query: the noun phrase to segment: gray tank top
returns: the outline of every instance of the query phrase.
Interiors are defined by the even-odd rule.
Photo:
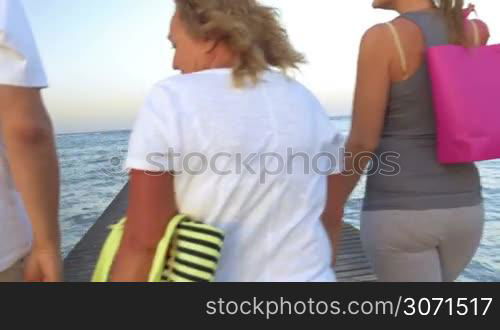
[[[390,93],[390,99],[386,115],[382,139],[376,153],[378,159],[374,160],[372,169],[368,174],[366,193],[363,207],[365,211],[396,209],[397,210],[417,210],[454,208],[479,205],[482,201],[480,178],[475,164],[442,165],[438,162],[436,152],[436,130],[430,83],[425,63],[416,73],[407,80],[393,84]],[[408,13],[401,15],[419,26],[424,35],[427,47],[448,44],[448,34],[445,22],[440,13],[428,11]],[[399,167],[399,173],[393,169]],[[397,152],[399,158],[394,157]]]

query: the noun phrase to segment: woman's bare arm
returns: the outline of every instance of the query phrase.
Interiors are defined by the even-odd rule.
[[[343,208],[359,180],[369,161],[368,157],[360,157],[372,153],[378,147],[382,132],[391,82],[390,71],[391,55],[393,46],[390,33],[384,25],[377,25],[369,30],[364,36],[361,44],[358,65],[358,71],[351,132],[346,144],[346,156],[345,170],[343,174],[330,176],[328,184],[328,198],[327,207],[323,218],[327,229],[334,244],[334,250],[338,246],[342,224]]]
[[[133,170],[130,176],[129,208],[128,209],[124,237],[112,270],[112,281],[119,282],[146,282],[150,271],[157,246],[163,235],[170,220],[177,214],[177,210],[174,191],[174,176],[169,173],[155,173]]]

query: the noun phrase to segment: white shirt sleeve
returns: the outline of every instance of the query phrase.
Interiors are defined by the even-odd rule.
[[[346,162],[345,153],[345,148],[346,138],[342,133],[338,132],[336,132],[331,145],[335,151],[337,156],[336,158],[337,162],[334,169],[332,174],[338,174],[342,173],[345,169],[345,160]]]
[[[128,172],[133,169],[155,172],[177,172],[181,170],[181,119],[179,105],[174,102],[175,97],[167,88],[157,85],[153,89],[150,93],[135,122],[131,137],[129,143],[128,155],[125,163],[124,170]]]
[[[330,119],[329,123],[331,127],[330,130],[329,137],[322,151],[330,154],[329,171],[329,175],[340,174],[345,170],[345,146],[346,138],[338,129],[334,123]]]
[[[38,52],[31,29],[24,10],[19,0],[0,0],[0,84],[7,85],[25,87],[42,88],[47,87],[47,80]]]

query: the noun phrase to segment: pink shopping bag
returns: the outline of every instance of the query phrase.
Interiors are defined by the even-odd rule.
[[[427,54],[428,67],[431,80],[437,128],[437,146],[438,160],[444,164],[465,163],[500,158],[500,45],[484,46],[469,48],[452,45],[447,45],[429,48]],[[476,25],[476,34],[478,29]]]

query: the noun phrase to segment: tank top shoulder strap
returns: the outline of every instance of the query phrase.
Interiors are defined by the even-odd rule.
[[[404,79],[408,79],[408,67],[407,63],[406,56],[398,31],[392,23],[386,23],[386,24],[391,32],[400,58],[400,62],[402,71],[404,75]]]
[[[427,47],[430,47],[442,45],[449,44],[449,38],[446,23],[440,13],[436,12],[428,11],[423,12],[417,12],[403,13],[400,18],[406,19],[412,22],[419,27],[424,37],[425,42]]]

